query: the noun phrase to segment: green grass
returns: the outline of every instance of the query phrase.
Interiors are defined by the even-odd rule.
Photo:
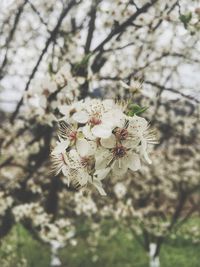
[[[9,235],[4,238],[1,242],[0,251],[0,267],[8,266],[9,267],[16,267],[27,266],[22,264],[23,258],[27,259],[28,262],[28,267],[44,267],[49,266],[50,254],[48,246],[41,244],[32,238],[30,234],[20,225],[16,225],[9,234]]]
[[[89,233],[83,225],[84,229],[80,229],[80,234],[82,230],[82,237],[78,241],[78,245],[73,247],[68,245],[60,253],[60,257],[62,261],[62,267],[142,267],[148,267],[148,257],[139,244],[133,239],[128,230],[120,230],[114,234],[110,239],[107,234],[108,230],[107,228],[112,227],[112,223],[110,224],[104,225],[103,234],[98,241],[98,245],[93,247],[85,241]],[[48,246],[39,243],[31,237],[27,231],[22,226],[17,225],[7,237],[1,242],[0,253],[0,267],[19,267],[23,266],[20,262],[24,256],[27,260],[28,264],[24,266],[32,267],[49,267],[50,255]],[[162,248],[160,257],[161,263],[161,267],[200,267],[200,246],[192,244],[189,240],[187,241],[181,239],[181,237],[176,240],[169,240]],[[4,265],[6,258],[8,263],[7,265]]]
[[[137,241],[133,239],[128,231],[120,231],[115,235],[113,236],[111,240],[107,240],[104,235],[100,239],[97,248],[93,253],[88,251],[86,243],[83,240],[79,242],[78,247],[70,247],[63,249],[62,254],[61,252],[62,258],[63,266],[76,267],[144,267],[148,267],[148,260],[149,260],[147,255]],[[200,267],[200,245],[194,244],[188,241],[182,240],[171,240],[166,243],[162,248],[160,258],[161,263],[161,267]]]
[[[164,246],[161,252],[160,259],[161,263],[161,267],[173,267],[171,266],[180,267],[199,267],[200,265],[200,246],[189,243],[185,244],[180,244],[180,242],[174,242],[174,244],[172,245],[168,244]]]

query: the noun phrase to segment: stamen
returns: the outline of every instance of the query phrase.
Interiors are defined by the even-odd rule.
[[[114,157],[117,158],[121,158],[125,156],[127,152],[127,150],[124,146],[120,145],[117,145],[112,151]]]
[[[118,140],[126,140],[128,137],[128,133],[127,129],[123,128],[117,128],[115,131],[115,136],[116,136]]]
[[[77,138],[77,131],[73,131],[69,134],[69,138],[71,141],[75,141]]]
[[[89,123],[93,125],[97,125],[101,124],[101,120],[99,118],[95,117],[91,117],[89,121]]]
[[[87,167],[89,164],[89,158],[87,157],[82,157],[81,160],[81,164],[83,167]]]
[[[75,141],[77,136],[77,131],[72,128],[71,125],[63,121],[62,120],[59,124],[59,136],[65,139],[69,138],[71,141]]]

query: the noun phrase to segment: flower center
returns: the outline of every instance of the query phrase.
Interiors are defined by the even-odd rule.
[[[77,137],[77,131],[72,131],[71,133],[70,131],[69,138],[71,141],[75,141]]]
[[[89,166],[90,164],[90,158],[86,157],[82,157],[81,160],[81,165],[85,168]]]
[[[99,118],[95,117],[91,117],[89,121],[89,123],[93,125],[97,125],[101,124],[101,120]]]
[[[117,145],[114,149],[113,147],[112,153],[113,151],[113,156],[117,158],[121,158],[125,156],[127,152],[127,150],[124,146],[120,145]]]
[[[67,164],[65,157],[63,153],[61,153],[61,160],[66,166]]]
[[[118,138],[116,139],[123,140],[127,139],[128,135],[128,130],[124,128],[117,128],[115,131],[115,136]]]

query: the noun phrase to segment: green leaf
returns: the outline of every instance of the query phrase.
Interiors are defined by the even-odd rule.
[[[188,23],[191,21],[192,17],[192,13],[190,12],[186,14],[181,14],[179,18],[180,20],[184,25],[185,29],[187,29]]]
[[[128,108],[129,108],[128,113],[129,116],[139,115],[146,111],[148,108],[149,107],[142,107],[136,104],[130,104]]]

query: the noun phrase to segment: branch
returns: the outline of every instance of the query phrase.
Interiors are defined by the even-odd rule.
[[[100,0],[96,0],[94,4],[93,2],[92,5],[90,12],[90,20],[89,24],[88,33],[85,46],[85,54],[88,54],[90,51],[91,42],[93,37],[93,35],[95,28],[95,24],[97,9],[97,5],[99,4]]]
[[[200,100],[196,99],[196,98],[190,95],[187,95],[181,92],[176,89],[168,87],[166,87],[155,82],[148,81],[144,81],[144,83],[149,84],[158,88],[162,90],[164,90],[172,92],[181,96],[188,99],[193,101],[197,103],[200,103]]]
[[[2,75],[3,70],[6,65],[7,61],[7,55],[10,44],[13,39],[14,35],[15,32],[21,16],[25,6],[28,1],[29,0],[25,0],[22,4],[18,9],[18,11],[15,17],[12,29],[11,30],[6,43],[6,52],[2,63],[0,69],[0,80],[3,76]]]
[[[142,7],[135,12],[137,13],[135,13],[130,17],[123,23],[114,28],[106,38],[93,50],[93,53],[98,52],[96,51],[102,50],[104,45],[109,41],[116,35],[123,32],[127,27],[131,25],[134,20],[141,14],[145,12],[159,0],[152,0],[152,1],[147,3]]]
[[[32,1],[28,0],[28,2],[33,11],[37,14],[42,24],[44,24],[45,26],[49,26],[48,25],[42,17],[40,13],[36,8],[31,2]]]
[[[58,30],[61,25],[63,20],[66,16],[67,14],[76,2],[75,0],[71,0],[66,8],[62,11],[57,23],[46,43],[46,44],[40,55],[38,60],[34,68],[33,69],[28,81],[25,87],[24,91],[27,91],[29,88],[29,86],[36,73],[39,66],[43,58],[43,57],[47,51],[49,46],[54,39],[55,39],[58,32]],[[11,123],[13,122],[18,113],[20,108],[23,103],[23,95],[10,119]]]

